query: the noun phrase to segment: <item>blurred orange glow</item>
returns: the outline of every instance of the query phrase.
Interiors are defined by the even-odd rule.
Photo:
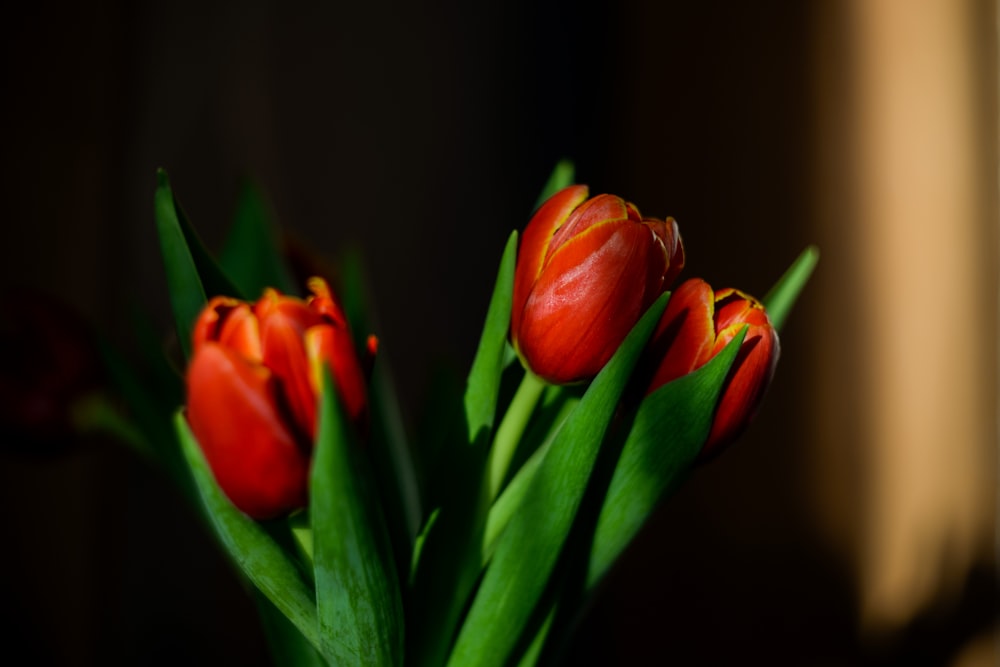
[[[900,627],[926,606],[956,596],[972,564],[988,557],[994,546],[996,445],[995,404],[996,389],[995,181],[978,178],[983,154],[995,155],[995,118],[980,114],[992,94],[979,84],[974,35],[977,6],[971,1],[933,0],[916,4],[905,0],[855,1],[850,20],[853,42],[850,147],[852,163],[847,189],[855,195],[855,216],[850,222],[858,254],[860,317],[864,382],[861,460],[865,474],[857,556],[862,630],[877,636]]]

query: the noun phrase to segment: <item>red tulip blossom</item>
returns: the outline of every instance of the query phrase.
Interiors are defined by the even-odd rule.
[[[718,453],[741,433],[753,418],[772,379],[780,351],[778,335],[771,323],[762,304],[752,297],[734,289],[724,289],[716,292],[702,279],[691,279],[683,283],[672,293],[664,314],[648,345],[646,358],[655,369],[649,392],[704,365],[718,353],[747,325],[748,330],[727,377],[717,406],[709,435],[700,455],[703,459]]]
[[[600,371],[647,308],[665,291],[684,265],[684,251],[676,222],[671,217],[664,221],[642,217],[636,206],[618,197],[605,194],[588,199],[588,187],[575,184],[558,192],[540,206],[523,233],[514,281],[511,323],[511,342],[527,368],[546,381],[560,385],[588,380]]]
[[[187,418],[219,485],[236,507],[256,519],[273,518],[307,504],[308,471],[317,427],[317,412],[324,365],[328,365],[345,412],[359,426],[367,419],[366,378],[341,309],[325,281],[316,277],[308,281],[312,296],[304,301],[269,289],[253,304],[226,297],[213,297],[199,316],[193,334],[193,356],[187,372]]]

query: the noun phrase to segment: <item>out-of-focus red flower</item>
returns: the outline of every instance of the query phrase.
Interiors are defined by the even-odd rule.
[[[727,376],[715,413],[709,436],[701,452],[702,459],[716,454],[740,435],[756,413],[773,376],[780,350],[778,335],[771,323],[762,304],[751,296],[734,289],[723,289],[716,292],[702,279],[690,279],[681,284],[671,295],[669,303],[647,348],[647,361],[656,368],[648,392],[653,391],[670,381],[700,368],[725,347],[746,325],[748,329],[740,349]]]
[[[318,398],[321,390],[323,364],[328,365],[347,415],[362,429],[367,418],[366,378],[352,341],[346,320],[325,280],[314,278],[308,282],[312,295],[306,300],[285,296],[270,288],[253,304],[226,297],[214,297],[198,317],[193,334],[193,356],[187,372],[187,418],[219,485],[236,507],[255,519],[265,519],[281,515],[307,504],[308,471],[317,425]]]
[[[73,422],[73,411],[76,405],[87,396],[101,389],[104,378],[93,333],[78,313],[66,303],[52,296],[27,288],[6,290],[4,296],[5,314],[0,325],[0,341],[8,352],[0,363],[0,436],[4,443],[32,454],[46,453],[61,449],[74,442],[78,434]]]
[[[604,194],[588,199],[588,187],[575,184],[558,192],[540,206],[522,235],[514,283],[511,324],[511,341],[525,365],[535,374],[551,383],[562,384],[588,380],[600,371],[647,308],[667,289],[684,265],[684,251],[676,222],[671,217],[664,221],[642,217],[636,206],[616,196]]]

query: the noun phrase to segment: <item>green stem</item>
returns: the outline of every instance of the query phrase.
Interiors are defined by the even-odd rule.
[[[567,398],[561,407],[547,438],[522,466],[491,507],[487,519],[482,542],[482,566],[486,565],[492,555],[501,534],[520,505],[524,495],[534,477],[536,471],[563,423],[579,402],[579,398]]]
[[[488,467],[488,497],[490,501],[497,497],[509,467],[526,427],[546,385],[543,381],[527,370],[514,396],[502,421],[497,429],[495,438],[489,454]]]

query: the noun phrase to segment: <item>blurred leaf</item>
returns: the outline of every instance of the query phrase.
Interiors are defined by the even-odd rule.
[[[534,208],[537,209],[541,204],[558,191],[573,184],[575,176],[575,168],[573,162],[567,159],[563,159],[558,162],[538,198]]]
[[[540,658],[558,609],[558,604],[553,604],[549,609],[544,618],[521,657],[517,663],[517,667],[534,667],[538,662]]]
[[[387,346],[380,340],[378,353],[373,366],[369,392],[371,416],[371,458],[391,537],[398,571],[405,572],[409,566],[414,542],[421,521],[421,498],[414,461],[392,375]],[[354,337],[355,345],[361,354],[365,353],[368,333],[374,330],[373,319],[366,304],[370,303],[362,258],[359,252],[346,252],[341,261],[341,288],[339,294]]]
[[[598,518],[591,551],[586,587],[590,588],[602,577],[629,544],[661,500],[677,486],[697,456],[708,434],[716,405],[729,369],[738,351],[746,332],[745,328],[722,351],[700,369],[668,383],[644,399],[638,409],[615,469]]]
[[[373,301],[368,289],[369,283],[362,254],[358,249],[351,248],[342,253],[338,262],[340,279],[338,283],[337,295],[342,306],[350,327],[355,347],[360,353],[366,349],[368,335],[376,330],[370,305]]]
[[[781,330],[793,306],[812,273],[818,260],[819,252],[815,246],[809,246],[804,250],[762,300],[769,317],[776,330]]]
[[[378,502],[369,485],[369,474],[357,441],[343,414],[328,369],[325,378],[318,435],[310,477],[310,514],[313,531],[316,592],[322,653],[334,664],[401,665],[403,648],[402,607],[398,582]]]
[[[182,411],[177,411],[174,420],[174,427],[201,497],[203,509],[231,558],[248,578],[298,630],[313,647],[320,648],[319,628],[313,592],[303,580],[295,565],[260,525],[233,506],[218,486],[199,446],[189,428]]]
[[[240,191],[233,223],[221,253],[219,262],[222,268],[244,295],[254,298],[260,296],[265,288],[273,287],[285,294],[299,294],[299,288],[294,282],[281,254],[279,238],[271,210],[260,190],[253,183],[245,181]]]
[[[430,506],[440,508],[434,529],[426,537],[414,577],[407,620],[408,660],[417,665],[440,665],[444,660],[456,626],[480,571],[481,541],[489,505],[483,473],[503,375],[509,325],[518,232],[512,232],[505,247],[478,348],[466,384],[463,403],[464,411],[449,403],[438,404],[439,414],[446,421],[430,435],[441,443],[430,443],[438,449],[430,489]],[[453,423],[464,418],[465,424]]]
[[[536,472],[516,514],[512,517],[500,540],[461,630],[448,665],[502,665],[508,660],[545,590],[582,501],[607,430],[633,368],[662,313],[667,298],[664,294],[636,325],[608,363],[593,381],[575,410],[560,430]]]
[[[328,664],[311,644],[303,636],[299,631],[258,589],[254,589],[254,597],[273,661],[274,665],[281,667],[327,667]]]
[[[509,328],[518,235],[516,231],[511,233],[504,251],[480,341],[467,382],[464,403],[470,444],[484,442],[493,426]]]
[[[155,460],[189,500],[196,501],[197,493],[192,480],[190,470],[178,445],[172,422],[178,402],[166,402],[162,397],[152,390],[151,383],[140,377],[133,365],[128,362],[115,347],[106,340],[100,339],[97,345],[110,378],[148,448],[140,450],[141,455],[151,451]]]
[[[410,567],[409,581],[412,586],[416,572],[419,566],[420,560],[422,554],[423,546],[436,521],[439,514],[440,508],[435,508],[431,513],[415,540]]]
[[[207,301],[207,296],[224,295],[240,297],[240,293],[222,273],[206,250],[180,208],[172,192],[167,173],[162,169],[157,172],[158,182],[154,200],[155,217],[178,339],[185,358],[191,357],[191,335],[195,320]]]

